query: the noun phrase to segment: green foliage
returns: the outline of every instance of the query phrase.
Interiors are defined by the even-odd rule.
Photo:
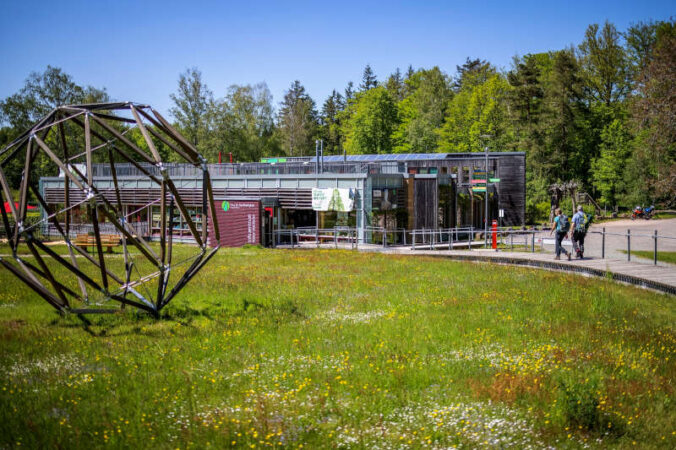
[[[362,77],[362,82],[359,87],[361,91],[366,91],[373,88],[377,87],[378,85],[377,77],[376,76],[369,64],[367,64],[364,69]]]
[[[626,177],[625,168],[628,160],[631,155],[631,136],[621,120],[616,119],[602,130],[601,137],[600,156],[592,162],[593,184],[601,195],[600,200],[611,205],[617,205],[617,200],[626,190],[627,181]]]
[[[584,41],[579,45],[582,74],[585,80],[584,87],[585,91],[593,100],[609,106],[624,99],[630,89],[630,81],[631,71],[627,59],[627,53],[620,41],[621,37],[614,25],[606,21],[599,33],[599,24],[592,24],[586,29]]]
[[[644,448],[673,448],[673,391],[675,339],[673,318],[676,306],[667,296],[610,281],[516,267],[468,264],[436,258],[320,250],[271,250],[252,247],[220,250],[163,312],[160,320],[126,310],[81,321],[74,315],[58,317],[46,303],[3,268],[0,273],[0,448],[214,448],[264,446],[323,448],[334,445],[359,448],[390,447],[438,448],[465,447],[526,448],[631,448],[634,441]],[[64,284],[77,290],[77,282],[64,268],[47,258]],[[174,261],[182,261],[189,252],[185,245],[174,247]],[[122,257],[111,257],[111,271],[124,270]],[[54,250],[67,255],[66,246],[55,246]],[[90,274],[99,281],[95,266]]]
[[[475,77],[466,76],[466,82],[449,103],[445,120],[443,126],[438,130],[439,138],[439,150],[445,152],[472,152],[483,151],[486,139],[481,136],[489,135],[490,150],[497,151],[505,150],[511,138],[511,132],[507,119],[506,99],[509,94],[511,87],[503,75],[499,74],[492,74],[483,82],[478,82]]]
[[[25,131],[56,107],[70,104],[104,102],[110,100],[105,89],[98,89],[91,86],[81,86],[75,83],[72,77],[64,72],[59,68],[48,65],[44,72],[32,72],[25,81],[24,85],[19,91],[0,102],[0,121],[8,124],[13,128],[13,138]]]
[[[526,207],[526,223],[537,224],[548,223],[551,209],[551,205],[550,202],[540,202],[536,203],[528,199]]]
[[[438,137],[437,130],[443,123],[448,102],[452,96],[449,79],[437,66],[429,70],[419,70],[405,81],[406,90],[410,94],[398,103],[398,114],[401,121],[399,125],[392,135],[393,139],[396,143],[394,151],[398,153],[435,152],[438,147]],[[401,95],[402,86],[400,90],[394,90],[397,95]],[[388,88],[389,93],[393,91],[393,88]]]
[[[38,121],[58,106],[72,104],[107,102],[109,98],[105,90],[76,84],[72,77],[64,72],[59,68],[48,66],[43,73],[32,72],[26,80],[24,85],[19,91],[0,102],[0,123],[5,123],[10,126],[3,128],[1,139],[7,144],[29,129]],[[9,183],[11,187],[18,187],[22,176],[25,156],[19,154],[3,167]],[[48,167],[54,170],[54,166],[46,156],[41,151],[32,165],[31,182],[37,185],[40,176],[55,176],[56,172],[50,172]],[[63,151],[55,133],[50,133],[45,139],[47,144],[58,153]],[[84,142],[78,141],[71,136],[70,130],[66,127],[66,141],[69,148],[84,148]],[[92,126],[95,131],[97,126]]]
[[[676,108],[676,89],[673,81],[676,57],[676,25],[672,22],[661,23],[655,28],[656,36],[649,61],[639,74],[638,82],[639,92],[636,99],[632,104],[632,121],[637,130],[637,139],[632,158],[634,173],[641,176],[635,179],[636,183],[634,189],[655,202],[659,202],[668,207],[676,205],[676,123],[673,119],[673,112]]]
[[[357,94],[356,98],[348,103],[347,108],[340,116],[343,121],[345,140],[345,148],[349,154],[389,153],[393,150],[392,134],[398,123],[398,118],[396,106],[388,91],[384,87],[379,86]]]
[[[334,90],[317,113],[315,103],[298,80],[292,83],[275,113],[270,93],[264,84],[231,86],[223,99],[216,100],[195,67],[180,74],[177,92],[172,95],[175,126],[211,161],[215,161],[219,151],[232,153],[238,161],[256,161],[262,156],[284,153],[291,156],[313,155],[316,138],[324,141],[325,154],[405,152],[482,152],[487,144],[492,151],[525,151],[527,164],[527,208],[531,217],[538,217],[537,204],[548,200],[548,186],[559,181],[579,180],[584,190],[598,200],[626,208],[638,203],[676,207],[676,121],[672,120],[676,104],[673,79],[676,56],[676,36],[674,20],[655,22],[638,22],[622,33],[610,22],[589,25],[577,46],[515,57],[511,69],[503,74],[487,60],[467,58],[450,76],[436,67],[415,70],[410,64],[404,74],[398,68],[380,83],[370,65],[365,66],[358,89],[349,81],[343,96]],[[48,66],[44,73],[32,73],[21,90],[0,102],[0,121],[8,126],[0,136],[0,142],[9,142],[58,104],[107,100],[106,91],[79,86],[62,70]],[[17,184],[21,173],[21,160],[10,162],[6,171],[12,187]],[[41,159],[35,163],[35,175],[45,175]],[[80,149],[83,144],[71,139],[68,144]],[[156,143],[161,152],[168,152],[161,143]]]
[[[191,143],[201,151],[207,150],[202,142],[210,130],[209,123],[209,117],[212,110],[214,101],[213,94],[202,80],[202,73],[194,67],[187,70],[179,76],[177,93],[169,95],[174,104],[170,111],[177,122],[181,132]]]
[[[283,150],[290,156],[314,155],[314,142],[316,135],[318,122],[314,102],[306,92],[304,86],[296,79],[291,85],[290,89],[286,92],[280,107],[278,118],[278,131],[281,139]]]
[[[609,435],[620,436],[626,432],[626,422],[616,415],[605,413],[601,408],[601,392],[605,391],[600,374],[596,372],[588,373],[584,372],[580,374],[561,374],[557,381],[558,393],[554,416],[561,424],[570,428]]]
[[[396,102],[401,102],[405,98],[406,94],[406,88],[405,83],[399,68],[397,68],[394,73],[390,75],[390,76],[385,84],[386,88],[392,97]]]
[[[225,98],[217,103],[213,122],[214,132],[210,140],[210,148],[224,152],[232,152],[235,161],[258,161],[261,157],[271,154],[276,154],[279,148],[274,133],[274,113],[270,91],[265,83],[260,83],[255,85],[233,85],[229,87]]]
[[[338,154],[342,152],[342,142],[341,125],[339,115],[345,108],[345,102],[343,96],[334,89],[331,95],[325,101],[323,105],[320,117],[320,126],[319,133],[320,137],[324,142],[324,154]]]

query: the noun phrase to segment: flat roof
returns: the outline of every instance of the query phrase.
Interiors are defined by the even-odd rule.
[[[485,153],[481,152],[470,152],[466,153],[412,153],[390,154],[370,154],[348,155],[327,155],[323,157],[323,161],[328,163],[335,162],[379,162],[392,161],[399,162],[414,161],[437,160],[469,158],[481,158],[485,157]],[[492,157],[499,156],[523,156],[526,152],[489,152],[488,155]],[[309,162],[316,162],[316,157],[310,157]]]

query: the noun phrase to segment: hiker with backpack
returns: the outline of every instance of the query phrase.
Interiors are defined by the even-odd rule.
[[[572,220],[573,231],[572,235],[573,247],[576,252],[576,258],[584,258],[584,240],[588,229],[591,224],[592,215],[585,215],[582,205],[577,207],[577,211]]]
[[[560,260],[560,256],[561,252],[567,255],[568,260],[571,261],[571,253],[566,250],[562,245],[562,241],[567,235],[570,229],[570,222],[567,216],[563,214],[560,208],[557,208],[555,211],[556,216],[554,220],[550,234],[556,230],[555,251],[556,255],[555,260]]]

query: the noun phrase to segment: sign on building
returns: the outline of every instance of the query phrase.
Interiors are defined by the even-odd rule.
[[[353,210],[354,206],[354,198],[355,194],[353,189],[330,188],[326,189],[318,188],[312,188],[312,209],[316,211],[331,211],[348,212]]]
[[[261,242],[260,227],[261,203],[259,200],[219,200],[215,202],[216,204],[216,212],[220,234],[220,245],[226,247],[238,247],[247,244],[258,244]],[[209,228],[209,242],[212,247],[216,244],[213,229]]]

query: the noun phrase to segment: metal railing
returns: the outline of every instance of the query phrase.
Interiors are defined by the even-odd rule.
[[[268,163],[240,163],[208,164],[207,167],[211,177],[242,175],[309,175],[317,173],[317,167],[314,162],[293,162],[272,164]],[[369,162],[334,162],[322,164],[322,173],[343,174],[355,174],[359,173],[378,174],[395,174],[405,172],[405,167],[404,163],[390,162],[373,163]],[[164,163],[163,167],[167,170],[169,177],[189,177],[202,178],[202,172],[200,168],[188,164],[176,163]],[[140,170],[134,165],[130,163],[116,163],[115,168],[117,177],[143,176]],[[109,164],[93,164],[92,171],[94,177],[112,177],[112,172]],[[161,175],[158,166],[146,163],[138,164],[153,175],[157,176]]]
[[[496,251],[517,251],[534,252],[539,245],[539,251],[545,251],[545,245],[555,245],[555,237],[551,235],[550,230],[545,228],[515,229],[502,227],[495,230],[490,229],[486,236],[484,229],[468,228],[460,228],[429,230],[411,230],[411,249],[444,249],[451,250],[458,247],[466,247],[470,249],[479,246],[491,248],[494,234],[496,242]],[[632,252],[637,253],[636,249],[632,250],[632,242],[636,242],[639,238],[652,240],[650,247],[653,265],[658,265],[658,251],[660,247],[659,240],[676,240],[676,236],[660,234],[656,229],[653,233],[641,233],[627,229],[626,233],[608,232],[604,226],[601,231],[591,230],[586,233],[588,235],[597,235],[601,237],[600,254],[594,255],[604,260],[607,256],[607,237],[611,236],[620,237],[626,242],[626,249],[620,249],[626,255],[627,261],[632,261]],[[565,239],[562,245],[570,247],[574,245],[571,239]],[[596,246],[591,252],[600,250]],[[643,244],[644,252],[647,246]]]
[[[36,239],[48,241],[63,239],[63,236],[54,224],[50,222],[46,222],[34,227],[31,232]],[[94,235],[94,229],[92,224],[70,224],[68,236],[70,239],[74,239],[79,235]],[[127,224],[127,230],[130,230],[132,234],[145,237],[150,236],[148,222],[131,222]],[[99,232],[103,234],[113,234],[122,237],[122,233],[110,223],[107,222],[103,223],[99,223]],[[0,234],[0,238],[5,238],[4,226]],[[65,231],[65,223],[60,223],[61,229]]]
[[[272,244],[274,248],[282,245],[291,246],[291,248],[299,247],[304,243],[319,247],[325,244],[333,245],[337,249],[339,243],[348,243],[353,250],[359,247],[358,229],[349,227],[322,228],[310,227],[301,227],[303,228],[273,230],[273,239]]]
[[[627,229],[626,233],[619,233],[607,232],[605,226],[599,231],[589,231],[588,234],[594,234],[601,235],[602,244],[601,245],[601,258],[605,260],[606,254],[606,236],[617,236],[626,238],[626,251],[627,261],[631,261],[632,243],[632,238],[635,240],[639,238],[647,238],[652,240],[653,265],[657,265],[658,261],[658,242],[660,239],[669,240],[676,240],[676,236],[660,235],[656,229],[652,234],[640,233],[632,233],[631,229]]]
[[[365,236],[364,241],[371,244],[382,245],[383,247],[394,246],[407,245],[407,230],[403,228],[395,228],[391,229],[380,227],[365,227]]]
[[[75,238],[79,235],[93,235],[94,229],[92,224],[71,224],[69,230],[69,238]],[[126,227],[127,231],[131,229],[132,234],[145,237],[150,236],[148,222],[129,222]],[[56,238],[62,237],[57,228],[51,223],[47,223],[38,228],[44,237],[51,238],[58,237]],[[99,232],[103,234],[113,234],[122,237],[122,233],[111,223],[99,223]],[[65,230],[65,224],[60,224],[62,229]]]
[[[475,229],[472,227],[464,228],[432,229],[416,229],[410,231],[411,237],[411,250],[429,248],[430,250],[437,249],[446,249],[451,250],[455,247],[467,246],[470,250],[473,245],[479,244],[474,238]]]

